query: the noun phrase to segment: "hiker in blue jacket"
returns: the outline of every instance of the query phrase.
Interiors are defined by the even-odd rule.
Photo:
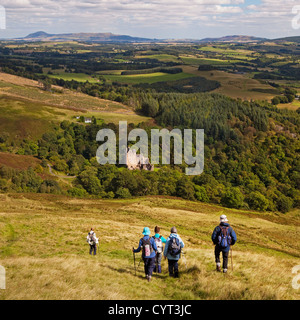
[[[221,273],[221,269],[220,254],[222,251],[223,263],[223,273],[227,272],[228,263],[228,259],[230,248],[230,246],[234,245],[236,243],[237,239],[236,234],[232,228],[228,223],[228,219],[227,219],[226,215],[221,215],[220,218],[220,222],[219,226],[215,227],[215,228],[212,234],[211,238],[215,246],[215,254],[216,270]]]
[[[156,226],[154,230],[155,234],[153,237],[156,243],[157,249],[156,255],[154,272],[162,273],[161,266],[161,262],[163,254],[163,243],[166,243],[166,239],[162,236],[159,234],[160,230],[160,227]]]
[[[133,248],[133,252],[136,253],[140,252],[142,249],[142,256],[144,263],[144,269],[146,277],[148,281],[151,281],[152,274],[155,266],[155,260],[157,248],[155,241],[153,237],[150,237],[150,230],[148,227],[144,227],[142,234],[144,235],[144,237],[140,239],[138,248],[136,249]]]
[[[176,227],[172,227],[170,236],[167,239],[164,251],[164,257],[168,259],[168,262],[169,276],[173,276],[177,278],[178,278],[178,271],[179,273],[178,266],[178,262],[181,256],[181,250],[184,246],[184,243],[180,237],[177,233],[177,231]]]

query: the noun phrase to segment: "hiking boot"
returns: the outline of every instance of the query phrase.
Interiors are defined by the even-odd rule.
[[[223,269],[223,273],[227,273],[227,269]]]
[[[221,272],[221,267],[220,263],[217,263],[216,266],[216,270],[217,272]]]
[[[149,275],[147,277],[149,283],[151,280],[151,276]]]
[[[174,278],[179,278],[179,275],[177,271],[176,273],[175,271]]]

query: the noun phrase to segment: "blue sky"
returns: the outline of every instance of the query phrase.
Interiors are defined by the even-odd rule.
[[[169,0],[46,0],[0,0],[0,4],[6,9],[6,30],[0,30],[0,38],[21,37],[36,31],[45,31],[49,33],[94,32],[110,32],[118,34],[126,34],[136,36],[154,38],[188,38],[199,39],[207,37],[216,37],[237,34],[274,38],[300,35],[298,30],[293,29],[291,21],[296,14],[292,14],[292,8],[300,4],[300,0]]]

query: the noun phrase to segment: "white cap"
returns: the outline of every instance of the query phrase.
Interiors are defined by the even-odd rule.
[[[226,216],[227,215],[221,215],[220,218],[220,222],[228,222],[228,220]]]

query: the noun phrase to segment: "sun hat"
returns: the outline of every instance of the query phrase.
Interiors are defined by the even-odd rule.
[[[225,215],[221,215],[220,218],[220,222],[228,222],[227,216]]]
[[[146,226],[143,230],[142,234],[145,235],[150,235],[150,229],[147,227]]]

